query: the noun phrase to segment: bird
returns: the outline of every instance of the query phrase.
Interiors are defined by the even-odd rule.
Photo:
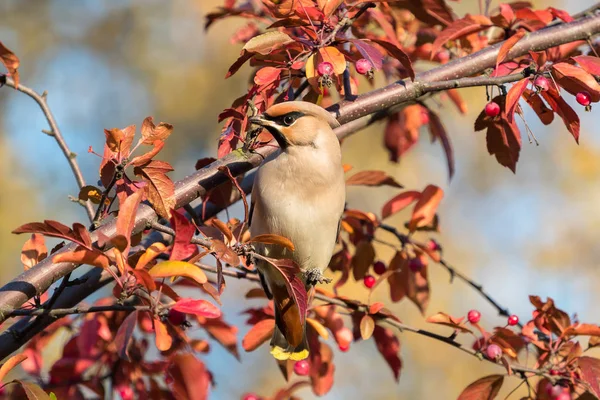
[[[252,190],[249,226],[251,235],[273,234],[285,237],[293,243],[294,251],[280,245],[255,243],[255,251],[262,256],[279,259],[292,259],[302,272],[298,275],[307,292],[318,283],[328,282],[323,273],[328,266],[336,244],[345,203],[345,182],[340,143],[333,130],[340,125],[334,116],[318,105],[303,101],[288,101],[271,106],[261,115],[250,118],[250,123],[266,129],[279,144],[280,150],[276,156],[266,161],[258,168]],[[306,336],[305,315],[300,315],[300,309],[286,287],[284,278],[278,270],[260,258],[256,258],[254,262],[267,296],[274,301],[275,326],[271,342],[271,354],[278,360],[301,360],[309,357],[309,348]]]

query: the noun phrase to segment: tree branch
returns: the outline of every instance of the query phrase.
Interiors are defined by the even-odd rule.
[[[79,189],[83,188],[86,184],[79,166],[76,160],[76,153],[72,152],[69,148],[47,103],[47,93],[45,92],[40,95],[36,91],[21,84],[19,84],[17,88],[12,78],[5,77],[6,83],[5,81],[6,86],[13,88],[27,95],[37,102],[47,120],[50,130],[48,131],[43,130],[43,132],[49,136],[53,137],[62,151],[69,164],[78,185]],[[85,209],[91,222],[94,215],[92,204],[89,200],[85,202]]]
[[[399,81],[385,87],[360,96],[353,102],[343,101],[329,108],[344,125],[335,132],[341,138],[355,132],[345,127],[348,123],[357,129],[365,126],[372,120],[368,115],[382,111],[401,104],[414,101],[424,94],[422,84],[460,79],[460,77],[475,75],[495,66],[497,55],[502,42],[478,52],[417,75],[415,83]],[[253,153],[246,153],[240,150],[235,151],[176,183],[175,196],[175,209],[182,207],[206,193],[206,190],[218,186],[229,179],[218,169],[226,165],[235,177],[259,165],[265,157],[277,150],[267,146]],[[0,289],[0,322],[34,296],[45,292],[51,284],[75,269],[77,265],[70,263],[52,263],[52,256],[17,277]],[[600,16],[593,16],[576,21],[546,28],[529,34],[518,42],[507,55],[509,59],[527,54],[530,50],[537,51],[579,40],[584,40],[600,32]],[[95,290],[111,280],[106,274],[93,270],[84,275],[88,281],[80,288],[67,288],[56,304],[57,308],[72,307]],[[157,219],[155,212],[149,206],[141,205],[136,214],[133,234],[139,233]],[[10,332],[0,333],[0,358],[4,357],[25,343],[27,339],[23,337],[17,340]],[[96,232],[92,233],[92,239],[96,240],[98,232],[110,238],[116,234],[116,221],[110,221],[100,227]],[[73,251],[76,246],[72,244],[66,246],[60,251]],[[16,329],[31,321],[25,318],[22,323],[15,324]],[[36,324],[36,329],[42,330],[47,322]]]

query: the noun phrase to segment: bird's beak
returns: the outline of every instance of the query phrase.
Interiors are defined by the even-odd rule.
[[[279,130],[280,126],[275,122],[265,118],[261,115],[250,118],[249,121],[251,124],[263,127],[267,129],[279,144],[281,149],[285,150],[288,147],[289,143],[286,137]]]

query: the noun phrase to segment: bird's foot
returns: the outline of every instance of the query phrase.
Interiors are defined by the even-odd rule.
[[[318,283],[331,283],[332,279],[324,276],[321,270],[317,268],[313,268],[308,270],[304,272],[305,279],[307,284],[311,286],[315,286]]]
[[[248,266],[252,264],[254,264],[254,260],[253,253],[256,251],[254,246],[252,244],[248,243],[236,243],[232,248],[238,256],[242,256],[246,259],[247,265]]]

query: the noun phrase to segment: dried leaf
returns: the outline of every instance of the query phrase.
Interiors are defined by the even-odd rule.
[[[131,160],[129,164],[136,166],[140,166],[145,164],[149,162],[161,151],[165,144],[165,141],[157,140],[152,143],[153,145],[153,149],[146,153],[140,156],[135,157]]]
[[[101,200],[102,195],[102,191],[96,187],[91,185],[86,185],[80,189],[80,191],[78,195],[78,199],[84,201],[90,200],[93,204],[99,204]]]
[[[362,171],[355,174],[351,177],[346,180],[346,185],[353,185],[376,186],[389,186],[399,188],[403,188],[403,186],[397,182],[394,178],[388,175],[384,171],[372,170],[368,170],[366,171]]]
[[[156,126],[153,121],[153,117],[149,116],[144,119],[141,129],[142,141],[143,144],[152,145],[156,146],[156,141],[163,141],[167,139],[171,134],[173,130],[173,126],[167,123],[161,122]]]
[[[314,344],[311,344],[311,350],[309,355],[310,359],[310,376],[313,392],[316,396],[322,396],[328,393],[333,385],[333,382],[335,367],[333,363],[333,353],[331,349],[328,345],[317,340]]]
[[[48,252],[46,247],[44,238],[42,235],[34,233],[24,244],[21,251],[21,261],[23,264],[25,271],[29,269],[47,257]]]
[[[198,359],[192,354],[188,352],[182,352],[172,356],[170,364],[168,368],[168,374],[173,378],[173,382],[170,386],[173,392],[168,394],[176,399],[195,400],[205,400],[209,397],[209,393],[211,385],[212,377],[203,362]]]
[[[253,326],[244,337],[242,341],[242,346],[245,351],[249,352],[253,351],[269,339],[270,339],[273,333],[275,326],[275,320],[271,318],[260,321]]]
[[[453,317],[447,314],[442,312],[438,312],[438,313],[431,316],[426,319],[427,322],[432,323],[444,325],[461,331],[462,332],[473,332],[467,328],[463,321],[465,317],[457,318]]]
[[[486,16],[479,16],[477,21],[468,14],[464,17],[455,21],[439,33],[432,45],[431,52],[432,58],[439,51],[444,44],[450,41],[455,40],[468,35],[479,32],[492,26],[492,22]]]
[[[459,395],[458,400],[491,400],[495,398],[499,392],[502,385],[504,377],[501,375],[492,375],[479,379],[472,383]]]
[[[106,146],[113,154],[117,154],[121,157],[128,157],[130,153],[130,149],[133,142],[134,137],[135,133],[135,125],[131,125],[122,129],[116,128],[106,129],[104,130],[106,139]]]
[[[398,60],[407,71],[412,81],[415,79],[415,74],[410,57],[402,50],[394,44],[390,42],[385,40],[373,39],[372,41],[380,45],[387,51],[389,55]]]
[[[11,76],[15,83],[15,88],[18,88],[19,82],[19,77],[18,68],[20,64],[20,61],[18,57],[1,42],[0,43],[0,62],[7,68],[8,72]]]
[[[360,322],[360,330],[361,336],[363,340],[368,340],[372,335],[374,331],[375,327],[375,323],[372,317],[366,314],[362,317],[362,318]]]
[[[40,386],[34,383],[28,382],[18,381],[24,390],[28,400],[50,400],[51,398]]]
[[[199,267],[194,264],[182,261],[175,261],[171,260],[161,262],[149,270],[150,275],[155,278],[178,276],[182,276],[193,280],[201,285],[208,281],[204,272]]]
[[[5,378],[9,371],[22,362],[26,359],[29,358],[23,353],[19,354],[17,354],[11,357],[4,363],[0,366],[0,383]]]
[[[352,259],[353,277],[354,275],[355,280],[362,280],[365,276],[368,270],[373,263],[375,259],[376,254],[373,245],[370,241],[364,240],[359,243],[356,247],[355,253]]]
[[[288,239],[282,236],[274,234],[262,234],[254,237],[248,240],[249,243],[259,243],[277,245],[287,249],[291,251],[295,250],[293,243]]]
[[[442,189],[434,185],[428,185],[421,194],[413,210],[409,226],[411,232],[414,232],[417,228],[429,225],[434,219],[438,206],[442,199],[444,193]]]
[[[295,41],[290,36],[280,31],[270,31],[257,36],[248,41],[243,48],[243,50],[252,53],[258,53],[264,55],[266,55],[277,49]]]

